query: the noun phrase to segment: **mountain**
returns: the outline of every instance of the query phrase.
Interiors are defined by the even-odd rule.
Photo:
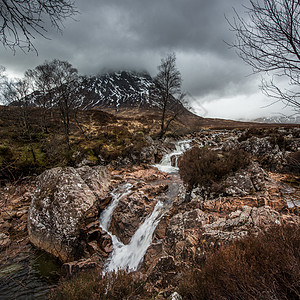
[[[83,97],[83,108],[116,108],[116,110],[122,107],[149,107],[158,106],[158,103],[154,101],[150,101],[150,91],[155,92],[156,88],[153,80],[150,74],[125,71],[117,72],[101,75],[88,77],[83,79],[80,89],[80,93]]]
[[[298,115],[294,115],[292,116],[273,116],[257,118],[258,119],[253,120],[253,122],[262,123],[282,124],[300,124],[300,116]]]

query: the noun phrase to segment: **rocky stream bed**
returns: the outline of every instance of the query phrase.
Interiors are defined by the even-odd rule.
[[[70,278],[79,272],[89,269],[97,269],[100,273],[120,269],[139,270],[150,280],[149,290],[157,293],[161,289],[167,289],[174,293],[178,272],[183,266],[187,266],[205,254],[204,244],[215,245],[241,238],[250,232],[254,233],[276,224],[300,224],[299,209],[300,190],[298,181],[291,182],[291,176],[285,171],[290,155],[300,150],[299,129],[290,129],[281,133],[285,142],[284,151],[270,136],[241,138],[244,133],[237,130],[205,131],[187,136],[182,143],[167,141],[163,144],[152,143],[147,149],[146,161],[137,166],[118,168],[99,166],[87,166],[49,169],[37,177],[21,184],[5,186],[1,190],[0,241],[0,299],[44,299],[51,289],[57,284],[59,276]],[[226,193],[216,194],[200,186],[192,191],[190,201],[185,200],[186,190],[177,173],[177,160],[183,151],[194,145],[229,151],[236,146],[252,154],[253,159],[250,165],[225,179]],[[161,164],[157,164],[157,160],[162,158]],[[38,253],[36,249],[44,250]]]

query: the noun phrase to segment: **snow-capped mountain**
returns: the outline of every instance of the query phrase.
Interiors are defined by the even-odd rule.
[[[150,100],[150,91],[155,91],[155,85],[150,75],[146,73],[140,73],[123,71],[121,72],[116,72],[103,75],[88,77],[83,80],[80,89],[80,93],[84,96],[83,104],[83,108],[106,107],[113,107],[117,109],[120,107],[140,107],[138,106],[147,107],[156,106],[156,104],[153,100]]]
[[[298,115],[294,115],[292,116],[273,116],[257,118],[258,119],[253,120],[254,122],[263,123],[288,124],[300,124],[300,116]]]
[[[159,90],[150,75],[146,73],[141,73],[126,71],[122,71],[101,75],[85,77],[80,77],[78,81],[69,83],[70,85],[65,84],[65,93],[73,98],[74,101],[70,101],[75,108],[88,109],[96,108],[100,109],[107,108],[114,108],[117,112],[121,108],[127,108],[131,107],[138,108],[150,108],[161,107],[159,94]],[[46,107],[58,105],[59,93],[57,99],[55,96],[56,92],[55,88],[51,91],[51,95],[45,95],[39,91],[36,91],[30,94],[26,99],[28,101],[27,105]],[[178,108],[186,110],[180,102],[173,97],[169,98],[168,108],[175,110]],[[45,101],[49,101],[51,98],[53,102],[44,104]],[[15,103],[15,102],[10,105],[20,105],[20,103]]]

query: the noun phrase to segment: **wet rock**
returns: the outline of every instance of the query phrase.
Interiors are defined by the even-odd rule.
[[[111,223],[109,229],[112,233],[118,237],[124,244],[128,244],[131,238],[135,232],[143,222],[148,215],[152,212],[155,206],[156,202],[155,200],[149,202],[149,198],[142,192],[138,191],[134,191],[133,193],[125,197],[121,198],[112,216]]]
[[[165,256],[160,258],[155,262],[155,263],[153,267],[149,272],[148,279],[157,286],[167,286],[172,283],[173,279],[176,275],[178,269],[175,263],[174,257],[170,256]]]
[[[147,168],[139,166],[128,169],[124,169],[118,172],[113,172],[114,175],[122,175],[123,180],[132,184],[131,193],[121,198],[113,213],[110,225],[109,230],[121,240],[124,244],[128,244],[132,236],[144,221],[152,212],[160,196],[166,193],[168,189],[168,184],[163,182],[169,175],[160,172],[155,168]],[[115,193],[119,193],[117,189]]]
[[[69,167],[67,168],[56,168],[46,171],[37,178],[37,187],[33,194],[28,216],[28,231],[30,241],[36,246],[56,256],[65,262],[74,260],[81,255],[82,249],[79,238],[80,230],[80,221],[86,211],[88,211],[99,198],[107,193],[109,185],[110,177],[108,173],[104,167],[85,167],[77,169]]]
[[[93,259],[82,259],[78,261],[75,261],[63,264],[61,270],[61,274],[64,278],[68,278],[69,279],[73,277],[77,273],[89,270],[94,269],[98,267],[98,264],[94,261],[91,260]]]
[[[280,217],[279,213],[273,210],[267,206],[257,208],[255,207],[244,206],[242,210],[238,210],[230,214],[226,217],[220,218],[215,222],[203,226],[204,231],[203,234],[206,238],[209,238],[215,241],[225,241],[237,239],[247,235],[250,230],[253,232],[257,232],[266,227],[272,225],[280,224]]]
[[[144,257],[142,269],[145,271],[147,271],[153,263],[155,261],[161,257],[163,256],[163,245],[161,240],[160,242],[154,243],[151,244],[148,248],[146,252]]]

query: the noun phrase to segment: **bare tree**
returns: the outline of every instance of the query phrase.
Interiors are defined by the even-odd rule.
[[[70,133],[70,126],[71,112],[79,106],[80,106],[80,98],[77,97],[78,84],[79,80],[78,72],[76,68],[72,67],[72,65],[66,61],[62,61],[56,59],[50,62],[52,72],[48,75],[52,77],[54,87],[52,95],[53,95],[54,105],[58,107],[60,112],[64,127],[65,138],[68,149],[71,149],[69,137]]]
[[[29,145],[32,156],[34,163],[36,162],[36,157],[35,152],[33,146],[32,137],[33,133],[30,122],[30,107],[32,107],[31,96],[32,91],[30,86],[30,82],[26,79],[19,79],[15,81],[8,80],[5,82],[4,93],[4,98],[7,104],[15,105],[19,110],[20,114],[20,119],[19,117],[21,132],[20,130],[20,135],[25,138],[29,140]]]
[[[300,78],[300,1],[296,0],[265,0],[261,1],[255,0],[250,0],[249,6],[245,7],[247,15],[243,17],[235,10],[235,16],[232,21],[228,21],[231,28],[236,34],[236,41],[231,46],[236,49],[239,56],[248,64],[252,67],[255,73],[273,74],[270,81],[262,80],[262,90],[269,96],[275,97],[278,101],[282,101],[287,105],[292,107],[299,112],[300,106],[299,98],[300,94],[299,88]],[[290,89],[283,88],[279,86],[278,81],[282,81],[283,77],[289,80]]]
[[[4,66],[0,65],[0,105],[3,104],[4,100],[3,97],[4,99],[4,88],[7,77],[6,79],[5,69],[6,70]]]
[[[45,61],[44,63],[40,65],[33,69],[30,69],[25,72],[25,77],[29,79],[32,84],[32,88],[34,92],[32,96],[36,105],[42,109],[41,114],[41,126],[43,131],[47,133],[47,121],[46,123],[47,112],[50,111],[52,117],[52,109],[54,105],[53,100],[54,102],[54,92],[57,85],[54,75],[56,68],[56,64],[52,62]]]
[[[70,132],[70,125],[71,117],[75,119],[77,125],[86,138],[87,138],[84,131],[79,122],[78,117],[78,111],[81,107],[83,95],[81,95],[79,87],[80,82],[84,79],[78,75],[78,71],[69,62],[56,59],[50,62],[46,61],[34,69],[25,71],[25,78],[32,82],[32,90],[35,91],[31,94],[31,98],[35,106],[42,108],[41,113],[42,128],[47,132],[47,115],[50,110],[52,117],[53,115],[53,110],[57,108],[59,111],[63,124],[66,142],[68,149],[71,149],[69,138]]]
[[[32,41],[38,36],[46,37],[47,29],[47,23],[50,23],[56,30],[60,31],[62,26],[62,22],[67,18],[74,16],[77,12],[75,5],[73,0],[4,0],[0,0],[0,40],[4,46],[8,47],[15,51],[16,47],[29,51],[32,50],[36,51]]]
[[[151,96],[159,106],[161,110],[161,122],[160,129],[159,138],[163,137],[167,131],[170,125],[182,111],[183,106],[181,104],[184,98],[184,94],[181,91],[181,85],[182,81],[180,73],[176,66],[176,57],[174,53],[167,55],[167,57],[161,59],[161,63],[158,67],[158,73],[154,79],[155,85],[156,85],[155,94]]]

